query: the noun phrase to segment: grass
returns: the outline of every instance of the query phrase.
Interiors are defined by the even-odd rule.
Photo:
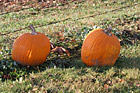
[[[97,0],[99,1],[91,0],[84,0],[80,3],[71,3],[67,5],[61,6],[57,8],[46,8],[39,11],[34,8],[27,9],[17,12],[13,12],[6,14],[0,16],[0,34],[10,32],[10,34],[2,35],[1,40],[2,51],[0,55],[1,58],[0,63],[0,82],[1,86],[0,88],[0,92],[8,93],[23,92],[46,92],[50,93],[55,92],[62,93],[66,93],[97,92],[116,92],[114,93],[123,92],[131,92],[140,93],[140,66],[139,62],[140,58],[140,46],[138,37],[140,29],[138,29],[138,21],[140,18],[140,11],[139,13],[140,6],[138,6],[139,2],[138,0],[132,1],[120,0],[116,1],[108,0]],[[97,27],[105,28],[111,24],[113,28],[113,33],[122,41],[121,52],[119,57],[117,61],[114,66],[110,67],[89,67],[82,63],[80,56],[80,51],[83,40],[87,33],[93,29]],[[65,54],[60,55],[56,53],[51,53],[47,58],[46,62],[38,66],[23,66],[13,61],[10,54],[13,42],[18,36],[26,32],[30,32],[31,31],[27,28],[29,24],[33,24],[36,28],[37,31],[45,33],[49,38],[51,42],[58,46],[62,46],[69,50],[71,54],[69,57]],[[68,38],[68,42],[64,41],[60,41],[60,37],[56,36],[56,32],[63,33],[65,38]],[[69,42],[74,39],[77,41],[72,43]],[[131,34],[128,34],[127,30],[131,30]],[[13,31],[20,29],[20,31],[15,32]],[[137,37],[130,35],[135,35],[136,32]]]

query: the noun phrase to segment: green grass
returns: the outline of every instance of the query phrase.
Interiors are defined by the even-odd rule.
[[[32,92],[39,93],[45,92],[52,93],[56,92],[61,93],[74,93],[89,92],[93,93],[100,92],[107,92],[116,93],[120,92],[124,93],[129,92],[140,93],[140,62],[139,64],[140,57],[140,46],[139,39],[131,35],[136,34],[138,38],[140,34],[138,28],[138,20],[140,20],[140,14],[139,10],[140,8],[139,4],[139,0],[119,0],[114,2],[111,0],[84,0],[80,3],[71,3],[67,5],[61,6],[57,8],[47,8],[43,9],[38,12],[35,8],[28,9],[17,12],[13,12],[6,14],[0,16],[0,33],[3,34],[9,32],[11,33],[6,35],[1,36],[1,41],[2,51],[0,55],[1,60],[0,61],[0,92],[8,93],[23,92]],[[113,28],[113,32],[122,42],[121,51],[119,57],[114,66],[110,67],[89,67],[82,63],[80,56],[81,46],[84,38],[88,32],[95,28],[95,26],[103,28],[107,28],[110,24]],[[46,62],[38,66],[23,66],[13,61],[10,54],[11,52],[12,45],[15,39],[25,32],[29,32],[31,31],[27,28],[29,24],[34,24],[32,25],[37,26],[36,30],[44,33],[48,36],[51,42],[58,46],[62,46],[71,52],[69,58],[65,53],[61,55],[55,53],[51,53],[47,58]],[[68,38],[68,42],[66,41],[60,41],[60,37],[56,37],[56,32],[64,33],[65,38]],[[124,30],[131,30],[131,34],[129,34]],[[72,43],[69,42],[74,39],[77,41]],[[21,31],[13,32],[20,29],[22,29]]]

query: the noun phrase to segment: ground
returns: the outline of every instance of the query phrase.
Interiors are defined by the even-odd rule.
[[[88,92],[92,93],[97,92],[116,92],[114,93],[123,92],[123,93],[128,92],[133,93],[131,92],[140,93],[140,52],[140,32],[139,34],[140,28],[140,4],[139,0],[120,0],[116,1],[112,0],[81,0],[78,2],[74,1],[67,4],[61,4],[47,8],[42,8],[41,6],[37,6],[32,8],[21,9],[20,11],[8,10],[12,12],[1,11],[0,18],[1,48],[2,46],[0,65],[0,85],[1,83],[0,91],[4,92],[34,92],[46,92],[50,93],[54,92],[63,93],[73,93]],[[81,60],[81,49],[82,43],[87,33],[96,28],[101,28],[105,29],[111,25],[113,29],[111,32],[117,36],[121,44],[121,51],[119,56],[114,66],[108,67],[97,67],[99,66],[92,67],[86,66]],[[60,54],[51,52],[44,63],[40,65],[36,66],[24,66],[12,60],[11,53],[12,45],[15,39],[24,33],[29,32],[31,30],[27,27],[31,24],[33,24],[36,30],[45,34],[55,46],[59,46],[63,47],[71,53],[68,57],[66,53]]]

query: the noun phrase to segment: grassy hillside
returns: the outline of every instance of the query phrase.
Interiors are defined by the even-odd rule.
[[[23,92],[40,93],[44,92],[51,93],[75,93],[88,92],[92,93],[97,92],[116,92],[114,93],[123,92],[131,92],[140,93],[140,42],[140,10],[140,4],[139,0],[120,0],[116,1],[110,0],[81,0],[81,2],[70,2],[69,4],[61,5],[57,7],[44,8],[40,9],[40,7],[24,9],[24,10],[7,13],[0,15],[0,30],[1,36],[0,43],[1,41],[2,50],[0,54],[0,82],[1,86],[0,88],[0,92],[8,93]],[[81,56],[81,49],[82,43],[87,33],[94,29],[99,27],[104,29],[108,27],[110,24],[113,28],[112,32],[117,36],[121,43],[121,51],[119,57],[114,66],[110,67],[89,67],[82,63],[80,56]],[[57,46],[62,46],[70,52],[70,57],[65,53],[61,54],[55,53],[50,53],[47,58],[46,62],[38,66],[23,66],[12,60],[11,55],[11,50],[14,40],[22,34],[30,31],[29,27],[28,29],[29,24],[33,24],[38,32],[46,33],[44,34],[49,37],[50,41],[54,43]],[[58,35],[62,33],[63,37]],[[66,38],[63,41],[62,38]]]

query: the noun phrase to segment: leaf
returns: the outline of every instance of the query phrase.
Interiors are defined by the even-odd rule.
[[[109,85],[108,84],[104,84],[104,88],[107,89],[109,88]]]
[[[70,56],[70,54],[65,48],[61,47],[64,52],[67,53],[68,56]]]
[[[70,56],[70,54],[66,49],[62,47],[58,47],[56,46],[55,48],[50,51],[53,52],[58,52],[59,54],[63,54],[63,52],[67,53],[68,56]]]
[[[125,82],[124,81],[124,79],[119,79],[118,81],[121,83]]]
[[[76,42],[76,41],[77,40],[73,39],[69,42],[71,43]]]
[[[56,52],[60,51],[59,48],[60,47],[56,47],[52,49],[51,52]]]
[[[59,39],[60,41],[64,41],[65,38],[63,33],[61,32],[56,32],[55,34]]]
[[[55,45],[54,44],[50,42],[51,48],[52,49],[56,48],[55,47]]]
[[[9,87],[14,87],[14,85],[13,84],[9,84]]]
[[[38,87],[35,87],[34,86],[33,91],[37,91],[38,89]]]
[[[135,85],[138,87],[140,87],[140,84]]]

